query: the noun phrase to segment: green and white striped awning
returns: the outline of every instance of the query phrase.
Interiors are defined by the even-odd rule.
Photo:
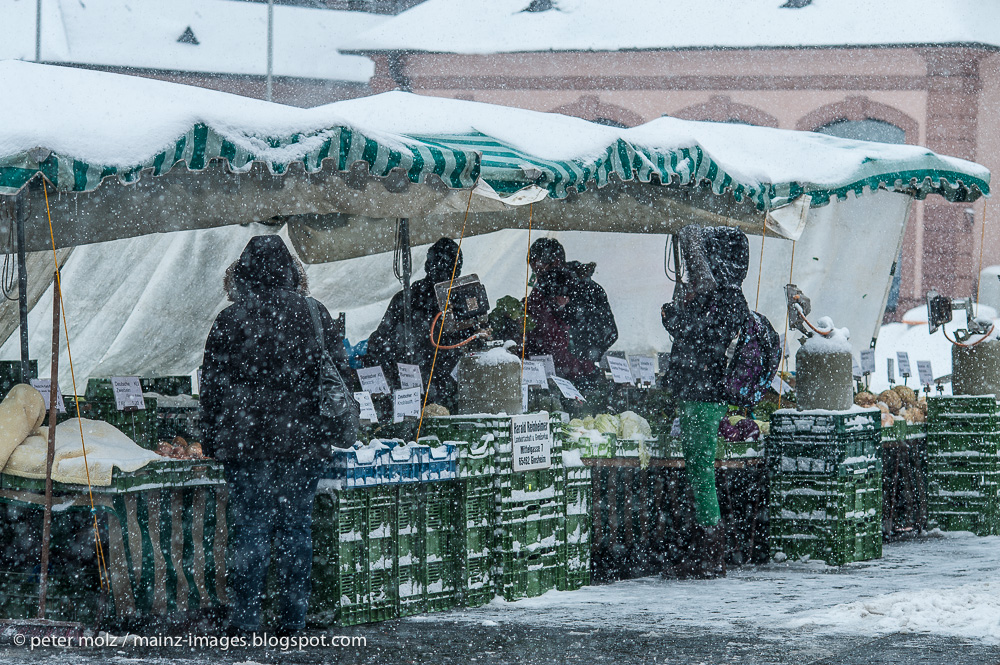
[[[834,182],[811,182],[806,172],[802,178],[768,182],[746,178],[727,168],[703,147],[696,144],[674,149],[658,149],[620,139],[592,158],[555,161],[538,157],[498,139],[479,133],[440,135],[414,135],[420,142],[446,149],[476,151],[482,155],[481,177],[501,194],[508,194],[533,184],[546,188],[551,198],[562,199],[571,193],[604,187],[613,175],[620,180],[654,184],[709,185],[716,195],[731,193],[737,202],[750,201],[759,211],[768,211],[785,205],[803,195],[810,195],[812,206],[822,206],[834,198],[845,199],[850,191],[859,196],[867,190],[886,189],[907,194],[919,199],[936,192],[950,201],[972,201],[989,192],[989,171],[975,164],[945,157],[915,146],[885,146],[889,157],[880,155],[881,144],[856,142],[801,132],[781,132],[807,142],[817,161],[830,160],[866,145],[869,152]],[[761,130],[753,127],[738,127],[741,132]],[[901,147],[909,154],[898,157]]]

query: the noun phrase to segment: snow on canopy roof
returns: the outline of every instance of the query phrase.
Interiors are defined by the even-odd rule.
[[[384,176],[399,166],[413,183],[434,172],[454,189],[473,186],[479,162],[476,154],[424,145],[418,141],[350,123],[331,106],[302,109],[190,86],[137,77],[15,61],[1,61],[0,86],[12,102],[0,107],[0,194],[14,194],[40,171],[61,191],[82,192],[97,189],[103,178],[117,175],[123,182],[135,182],[145,168],[160,176],[182,162],[192,170],[202,170],[214,159],[225,159],[235,171],[249,170],[253,162],[265,162],[273,173],[284,173],[290,164],[300,162],[311,172],[321,169],[323,159],[333,159],[341,172],[357,162],[366,162],[373,175]]]
[[[487,3],[471,3],[464,0],[429,0],[342,44],[342,51],[401,50],[474,54],[544,51],[609,51],[633,49],[658,49],[853,46],[928,44],[980,44],[1000,47],[1000,3],[980,0],[814,0],[802,8],[783,8],[784,0],[707,0],[699,2],[676,0],[631,0],[625,3],[602,0],[551,0],[552,8],[545,11],[525,11],[531,5],[546,5],[528,0],[493,0]]]
[[[172,0],[168,2],[150,2],[146,0],[46,0],[42,6],[42,62],[223,74],[266,75],[266,45],[267,9],[264,3],[221,0]],[[373,63],[366,57],[341,54],[337,49],[343,40],[384,22],[387,17],[359,12],[323,10],[278,5],[274,9],[274,75],[366,83],[373,73]],[[0,0],[0,58],[34,60],[36,3],[23,0]],[[177,41],[189,27],[198,44]]]
[[[395,92],[308,109],[295,108],[203,89],[129,76],[8,61],[0,63],[0,86],[19,103],[0,106],[0,194],[17,192],[40,171],[61,191],[82,192],[95,190],[104,178],[116,176],[125,183],[138,180],[145,169],[158,176],[180,163],[199,171],[214,159],[225,159],[235,171],[249,170],[253,162],[265,162],[273,173],[284,173],[292,163],[302,162],[308,171],[320,170],[324,159],[333,159],[341,172],[362,161],[375,176],[385,176],[395,167],[403,168],[413,183],[433,172],[452,188],[470,188],[479,176],[500,191],[512,191],[534,183],[546,187],[553,199],[607,183],[612,174],[625,181],[695,183],[710,182],[717,195],[730,190],[738,200],[749,199],[764,211],[807,193],[817,206],[850,190],[885,187],[921,198],[934,191],[951,200],[971,200],[988,191],[989,171],[974,163],[937,155],[924,148],[852,141],[802,132],[662,118],[632,129],[613,128],[558,114]]]
[[[648,182],[655,176],[663,183],[710,183],[716,195],[731,190],[738,200],[751,199],[761,211],[777,207],[805,193],[811,196],[813,205],[824,205],[833,196],[845,198],[849,190],[858,194],[882,187],[922,198],[933,192],[952,200],[972,200],[989,191],[989,170],[973,162],[938,155],[923,147],[848,140],[815,133],[732,124],[689,121],[664,117],[634,128],[615,128],[572,117],[466,101],[393,92],[329,105],[345,118],[369,122],[385,131],[408,136],[444,148],[474,150],[482,154],[481,177],[499,191],[513,191],[532,183],[548,188],[551,197],[564,198],[573,187],[578,191],[606,184],[612,172],[621,179]],[[543,176],[530,178],[524,166],[537,168]]]

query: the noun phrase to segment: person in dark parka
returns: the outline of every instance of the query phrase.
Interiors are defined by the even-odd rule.
[[[746,235],[737,229],[722,227],[705,228],[691,226],[683,228],[679,235],[689,279],[688,286],[677,285],[679,297],[663,306],[661,312],[663,325],[673,338],[666,384],[678,405],[686,469],[695,494],[697,528],[692,540],[691,556],[679,572],[706,577],[724,575],[723,545],[724,539],[715,484],[714,462],[719,424],[728,407],[723,385],[729,345],[748,324],[750,312],[741,288],[749,266],[749,245]]]
[[[236,632],[260,630],[262,597],[274,538],[273,560],[282,591],[279,631],[290,632],[304,628],[310,588],[312,554],[311,519],[313,500],[323,461],[332,457],[331,435],[319,413],[320,348],[306,301],[302,269],[278,235],[252,237],[238,261],[227,271],[226,288],[233,303],[219,314],[206,341],[200,395],[205,453],[224,463],[229,492],[229,537],[230,629]],[[319,311],[328,350],[339,367],[346,367],[344,350],[329,312],[320,304]]]
[[[462,257],[458,244],[449,238],[441,238],[429,248],[424,265],[425,276],[411,285],[410,321],[414,355],[408,360],[404,334],[405,310],[402,290],[394,295],[378,327],[368,340],[368,365],[381,365],[387,377],[395,377],[397,362],[416,364],[420,367],[423,381],[427,383],[434,357],[434,346],[431,342],[430,325],[436,315],[441,312],[434,287],[437,283],[451,280],[453,273],[456,279],[462,274]],[[462,355],[462,349],[441,349],[438,353],[429,400],[453,408],[458,386],[450,374]],[[461,342],[468,336],[468,332],[441,333],[440,344],[445,347]],[[442,325],[440,318],[435,329],[435,342]]]

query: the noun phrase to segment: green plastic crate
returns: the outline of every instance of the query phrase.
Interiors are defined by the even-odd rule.
[[[193,387],[191,375],[180,375],[180,376],[140,377],[140,384],[143,392],[151,392],[166,396],[192,395],[193,391]]]
[[[156,399],[146,397],[146,409],[133,411],[119,411],[113,399],[109,400],[89,400],[80,402],[80,415],[84,418],[106,422],[120,430],[140,446],[149,450],[155,450],[159,439],[156,412]],[[67,413],[64,418],[75,417],[75,408],[72,402],[67,401]]]
[[[396,539],[398,492],[396,487],[387,486],[362,490],[368,495],[367,542],[367,556],[370,579],[370,608],[369,621],[381,621],[398,617],[398,577],[396,569]]]
[[[562,506],[554,503],[546,506],[529,506],[514,508],[504,511],[499,529],[499,545],[504,555],[511,554],[519,556],[528,553],[554,553],[561,544],[561,534]]]
[[[560,571],[565,570],[556,554],[540,554],[514,555],[504,552],[502,572],[500,579],[500,593],[505,600],[510,601],[539,596],[558,587]]]
[[[472,478],[458,482],[455,506],[455,554],[457,561],[456,567],[459,601],[462,606],[473,607],[490,602],[494,594],[492,574],[498,514],[496,507],[496,491],[491,478]]]
[[[0,401],[6,396],[14,385],[21,383],[29,383],[31,378],[38,378],[37,360],[29,360],[29,376],[22,380],[21,373],[21,365],[20,361],[0,361]]]
[[[820,437],[825,438],[840,435],[858,434],[870,432],[879,433],[881,426],[881,412],[877,409],[870,409],[840,413],[799,411],[788,409],[774,411],[771,417],[770,432],[772,436],[790,435],[797,439],[803,437]]]
[[[427,565],[427,597],[426,604],[428,612],[443,611],[452,609],[458,605],[459,595],[457,585],[457,575],[455,569],[455,562],[451,559],[433,560],[429,559]]]
[[[464,607],[477,607],[487,604],[492,601],[496,594],[494,586],[493,573],[493,556],[466,557],[462,562],[458,574],[459,579],[458,604]]]
[[[578,545],[566,544],[564,557],[560,563],[560,569],[556,587],[562,591],[576,590],[582,587],[591,585],[591,545],[589,540],[584,544]]]
[[[989,454],[995,457],[1000,457],[1000,431],[990,433],[978,433],[938,435],[928,435],[927,440],[928,455],[934,455],[944,453],[955,453],[972,452]]]
[[[823,520],[834,521],[857,519],[880,519],[882,502],[882,473],[873,472],[862,476],[783,475],[770,482],[769,509],[772,521],[793,520]]]
[[[776,558],[784,557],[792,560],[808,557],[812,559],[825,561],[828,565],[842,565],[853,562],[876,559],[882,557],[882,530],[881,523],[876,524],[861,522],[840,523],[834,528],[826,529],[817,527],[821,522],[808,522],[795,529],[795,534],[776,533],[772,530],[770,537],[771,555]]]
[[[370,586],[365,538],[367,531],[367,497],[364,490],[317,492],[313,512],[313,547],[312,592],[310,599],[310,619],[325,624],[354,625],[370,621]]]
[[[395,552],[398,580],[398,588],[399,616],[403,617],[426,612],[426,560],[423,553],[424,523],[424,486],[420,484],[401,484],[395,488],[398,498],[396,514],[395,543]]]
[[[961,414],[996,414],[998,410],[997,402],[995,396],[989,395],[982,396],[931,396],[927,398],[928,408],[928,422],[933,421],[942,417],[948,417]]]
[[[495,420],[490,418],[472,419],[465,417],[437,417],[426,418],[420,442],[430,444],[424,437],[436,437],[439,441],[453,443],[458,449],[457,474],[459,479],[487,476],[491,476],[496,472],[495,462],[497,439],[500,434],[496,426]]]

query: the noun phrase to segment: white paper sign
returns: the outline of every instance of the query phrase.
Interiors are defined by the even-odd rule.
[[[112,385],[116,407],[120,411],[131,409],[145,410],[145,404],[139,377],[133,376],[128,377],[110,377]]]
[[[405,417],[419,418],[420,412],[420,403],[421,397],[419,388],[411,388],[404,390],[398,390],[393,393],[394,412],[393,419],[394,423],[402,422]]]
[[[523,384],[547,387],[547,374],[545,366],[541,361],[529,360],[525,360],[523,364],[522,380]]]
[[[551,355],[532,355],[529,359],[542,362],[545,368],[547,377],[556,377],[556,371],[553,356]]]
[[[579,391],[570,381],[560,377],[552,376],[551,379],[556,385],[564,397],[581,401],[586,401],[582,394]]]
[[[876,370],[875,365],[875,353],[873,349],[865,349],[860,352],[860,358],[862,373],[865,374],[874,374]]]
[[[642,383],[651,385],[655,383],[655,359],[650,356],[630,356],[629,361],[633,376],[638,378]]]
[[[511,435],[513,470],[516,472],[550,468],[551,464],[551,436],[548,413],[542,412],[535,414],[516,415],[511,417]]]
[[[627,361],[623,358],[608,355],[606,357],[612,376],[614,382],[621,384],[633,384],[634,380],[631,369]]]
[[[891,384],[895,382],[895,376],[894,359],[890,357],[891,358],[887,358],[887,374],[889,383]]]
[[[930,386],[934,383],[931,361],[927,360],[922,360],[916,362],[920,383],[925,386]]]
[[[51,385],[51,379],[30,379],[30,385],[40,392],[43,398],[46,412],[47,413],[50,407],[49,405]],[[63,397],[57,385],[57,401],[56,406],[59,413],[66,413]]]
[[[376,366],[371,368],[363,368],[356,370],[363,390],[372,394],[392,394],[381,366]]]
[[[456,363],[450,373],[451,378],[458,383],[459,379],[460,363]]]
[[[370,393],[366,391],[354,392],[354,399],[358,402],[360,409],[360,420],[372,423],[378,423],[378,417],[374,407]]]
[[[791,386],[787,383],[781,378],[780,374],[776,374],[771,384],[772,389],[780,395],[784,395],[791,390]]]
[[[402,389],[418,388],[423,392],[423,386],[420,367],[417,365],[401,363],[397,363],[399,374],[399,378]]]
[[[522,383],[522,412],[528,412],[529,390],[529,385],[526,383]]]
[[[852,354],[852,374],[855,379],[858,379],[862,377],[862,372],[860,364],[858,362],[857,357]]]
[[[909,358],[907,352],[897,352],[898,366],[900,375],[905,377],[912,375],[911,372]]]

